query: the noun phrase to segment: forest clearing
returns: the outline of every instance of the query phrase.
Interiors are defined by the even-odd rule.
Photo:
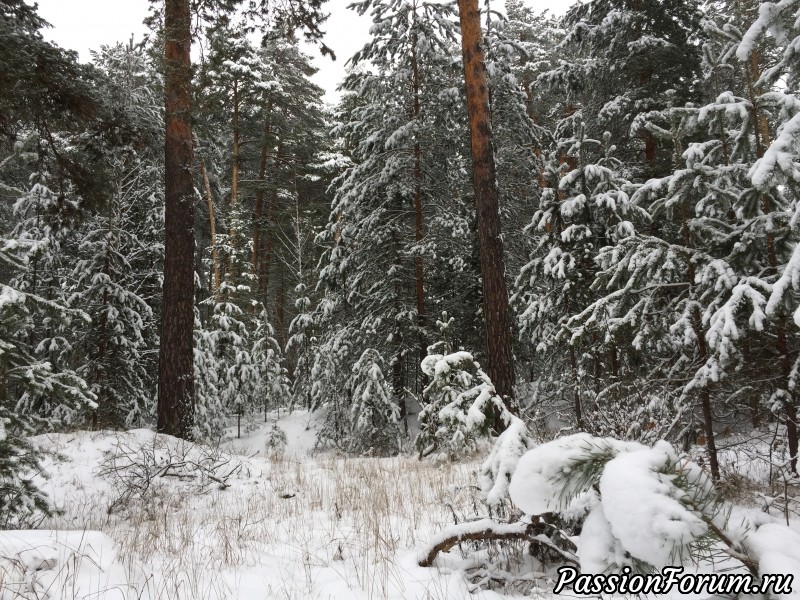
[[[0,599],[361,598],[410,599],[552,597],[800,600],[800,440],[800,0],[559,0],[547,11],[535,0],[359,0],[344,8],[338,0],[133,0],[115,7],[100,0],[0,0]],[[76,12],[58,26],[92,46],[87,57],[56,43],[44,14],[62,14]],[[93,43],[125,26],[133,13],[142,25],[125,43]],[[325,89],[315,82],[320,72],[343,63],[340,82]],[[345,11],[369,27],[351,32],[330,27]],[[359,49],[333,63],[344,37]],[[108,31],[76,16],[105,17]]]
[[[0,531],[0,598],[217,599],[253,598],[430,599],[551,597],[558,577],[553,566],[530,554],[524,541],[478,543],[465,541],[427,567],[418,564],[440,534],[453,525],[490,517],[475,485],[480,461],[422,462],[413,457],[348,459],[327,453],[311,456],[319,415],[298,412],[259,424],[241,438],[218,448],[202,447],[140,429],[126,433],[84,432],[40,436],[36,442],[61,456],[44,464],[51,477],[40,483],[62,514],[42,522],[36,532]],[[765,498],[755,491],[765,489],[769,475],[765,456],[729,454],[723,460],[727,471],[743,473],[740,482],[750,508],[736,507],[739,517],[764,510]],[[743,572],[741,565],[717,548],[686,572]],[[767,511],[780,521],[785,507],[777,497]],[[701,595],[672,593],[661,597],[705,597]],[[796,519],[797,500],[792,500],[788,513]]]

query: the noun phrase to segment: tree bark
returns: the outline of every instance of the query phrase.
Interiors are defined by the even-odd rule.
[[[214,277],[212,294],[217,302],[219,299],[219,292],[221,284],[221,272],[217,246],[216,243],[216,225],[215,212],[209,179],[204,160],[200,160],[200,164],[209,215],[210,237],[212,265]]]
[[[186,438],[190,435],[194,412],[193,357],[194,295],[194,206],[192,173],[193,149],[190,119],[191,99],[191,63],[190,0],[165,0],[165,240],[163,302],[160,329],[159,376],[158,384],[157,427],[159,432]]]
[[[285,287],[285,266],[281,263],[279,273],[279,282],[276,297],[276,337],[281,349],[286,348],[286,334],[287,326],[285,320],[285,304],[286,300]]]
[[[525,540],[533,544],[540,544],[559,555],[564,560],[574,565],[578,564],[577,556],[572,552],[562,549],[548,539],[547,531],[553,527],[548,525],[538,516],[534,516],[530,523],[521,522],[509,523],[502,523],[487,519],[476,521],[459,523],[451,526],[444,532],[440,533],[440,541],[425,551],[421,556],[417,564],[422,567],[431,567],[439,552],[449,552],[454,546],[463,542],[474,541]]]
[[[230,204],[232,209],[236,206],[238,199],[239,167],[240,142],[239,127],[239,104],[238,83],[234,79],[233,86],[233,103],[232,126],[233,141],[232,156],[232,170],[231,193]]]
[[[718,482],[721,476],[715,439],[713,411],[711,393],[711,382],[706,382],[700,390],[700,399],[703,418],[703,428],[709,461],[709,467],[714,481]],[[692,326],[695,336],[699,362],[704,365],[708,358],[708,350],[706,340],[706,334],[698,307],[696,303],[692,312]],[[688,223],[689,215],[687,205],[683,204],[680,209],[683,243],[686,248],[692,249],[692,242]],[[687,270],[686,279],[690,287],[695,285],[695,270],[690,253],[687,257]]]
[[[269,285],[269,277],[272,258],[272,245],[273,245],[271,232],[277,210],[278,198],[278,187],[279,165],[283,150],[283,143],[278,143],[277,153],[273,162],[273,178],[272,187],[268,199],[266,219],[266,223],[265,246],[261,269],[261,277],[259,283],[263,288],[263,293],[265,300],[265,306]]]
[[[420,84],[419,67],[417,57],[417,36],[415,31],[412,40],[412,80],[413,102],[413,116],[417,123],[413,153],[413,169],[415,208],[415,239],[418,249],[424,236],[423,223],[421,152],[419,138],[420,118]],[[424,329],[426,316],[424,286],[424,269],[422,257],[418,252],[415,258],[415,286],[417,317],[417,323],[419,330],[419,360],[421,363],[427,354],[427,342],[425,338]],[[414,17],[416,21],[416,12]]]
[[[252,261],[253,276],[259,277],[258,269],[260,248],[261,222],[265,192],[265,181],[268,162],[269,150],[268,140],[271,132],[271,118],[272,102],[270,99],[267,104],[266,111],[264,129],[259,168],[259,177],[258,187],[256,193],[256,200],[253,214],[252,233],[253,246],[252,251]]]
[[[506,281],[495,165],[493,151],[488,82],[485,64],[478,0],[458,0],[462,39],[462,48],[473,170],[473,185],[475,196],[483,293],[483,302],[488,374],[500,396],[514,401],[514,370],[508,296]]]

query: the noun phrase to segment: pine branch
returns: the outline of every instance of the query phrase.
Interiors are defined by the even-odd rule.
[[[418,564],[423,567],[431,567],[439,552],[449,552],[452,547],[464,541],[525,540],[532,543],[541,544],[554,551],[558,552],[564,560],[577,565],[578,561],[575,555],[556,546],[544,533],[546,524],[537,516],[532,522],[499,523],[491,519],[485,519],[457,524],[445,529],[435,540],[430,548],[421,554]]]

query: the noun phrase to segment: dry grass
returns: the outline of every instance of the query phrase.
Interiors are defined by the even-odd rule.
[[[124,510],[108,512],[120,492],[110,487],[95,489],[75,480],[62,514],[43,524],[42,528],[99,530],[112,538],[132,589],[131,597],[182,599],[225,598],[437,598],[459,597],[453,578],[461,574],[437,574],[436,570],[416,567],[415,557],[430,535],[455,521],[481,513],[473,486],[476,464],[422,463],[410,458],[354,459],[323,457],[302,460],[277,456],[267,459],[242,459],[247,465],[228,490],[210,487],[200,491],[180,479],[154,478],[143,497],[127,503]]]

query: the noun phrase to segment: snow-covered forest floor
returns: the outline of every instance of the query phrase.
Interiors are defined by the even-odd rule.
[[[449,462],[418,461],[414,457],[342,459],[330,453],[313,454],[315,416],[299,411],[279,418],[276,425],[287,437],[281,445],[274,424],[254,424],[247,433],[214,449],[146,431],[52,434],[35,438],[39,445],[54,453],[45,464],[51,477],[42,484],[61,513],[40,524],[39,530],[0,532],[0,600],[25,598],[74,599],[334,598],[353,599],[391,598],[416,599],[482,598],[542,597],[551,595],[554,576],[525,554],[523,545],[465,545],[439,557],[434,568],[418,567],[418,556],[441,530],[454,523],[488,515],[474,484],[479,461]],[[752,477],[761,478],[758,461],[740,449],[727,453],[728,464],[754,469],[742,476],[743,501],[760,502]],[[486,580],[490,563],[496,584],[513,572],[519,579],[490,589],[473,583]],[[734,560],[700,564],[698,570],[708,572],[736,568]]]
[[[144,430],[123,433],[87,432],[42,436],[36,439],[45,447],[61,455],[46,462],[51,478],[42,485],[63,513],[41,524],[42,531],[0,532],[0,598],[170,598],[355,598],[464,598],[468,588],[460,572],[417,567],[417,551],[432,533],[459,518],[474,516],[477,505],[472,490],[474,463],[434,464],[407,458],[375,459],[340,459],[327,456],[309,457],[314,431],[305,431],[310,415],[296,412],[279,423],[289,440],[283,452],[271,452],[267,445],[272,427],[262,427],[229,444],[229,452],[190,444]]]

